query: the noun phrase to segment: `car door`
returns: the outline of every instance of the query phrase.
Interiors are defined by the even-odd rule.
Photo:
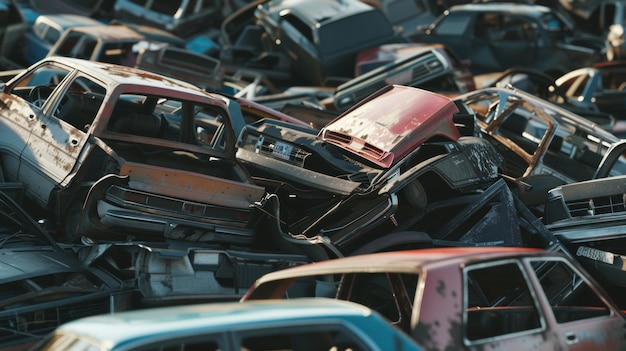
[[[2,127],[2,135],[0,146],[2,153],[4,173],[8,181],[21,181],[19,173],[25,173],[39,171],[39,165],[28,162],[24,165],[30,169],[21,168],[21,158],[32,158],[34,152],[30,147],[33,142],[30,138],[33,133],[41,133],[43,125],[47,124],[43,108],[52,90],[70,71],[61,65],[49,64],[44,64],[18,77],[8,85],[0,95],[0,100],[4,102],[6,108],[0,109],[0,127]],[[26,190],[31,193],[31,189],[27,185]]]
[[[533,286],[519,261],[509,259],[497,261],[468,265],[464,272],[464,312],[463,339],[468,350],[546,350],[567,349],[559,346],[559,342],[548,332],[548,328],[539,303],[533,291]]]
[[[624,317],[609,298],[598,290],[597,284],[572,264],[564,259],[553,259],[549,260],[529,259],[525,263],[534,274],[533,278],[538,297],[541,303],[549,330],[547,334],[558,338],[559,342],[554,341],[555,349],[559,343],[561,348],[572,351],[587,350],[622,350],[626,344],[624,333]]]
[[[75,172],[75,167],[80,155],[88,140],[87,125],[91,125],[102,100],[91,99],[92,93],[99,91],[101,95],[105,90],[101,85],[82,75],[78,75],[58,86],[44,106],[45,115],[33,127],[31,137],[28,141],[26,151],[22,153],[18,175],[18,179],[27,185],[27,190],[41,205],[47,205],[48,199],[51,192],[56,186],[67,186],[64,182],[69,175]]]

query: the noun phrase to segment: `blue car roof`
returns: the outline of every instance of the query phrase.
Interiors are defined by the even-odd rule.
[[[213,303],[179,306],[158,307],[83,318],[64,324],[56,330],[61,333],[80,335],[93,341],[104,342],[108,345],[119,345],[136,340],[154,337],[194,335],[200,332],[224,332],[240,327],[267,326],[275,322],[286,322],[291,325],[301,320],[343,318],[369,316],[373,313],[369,308],[346,301],[320,298],[307,298],[291,300],[265,300],[261,301]]]

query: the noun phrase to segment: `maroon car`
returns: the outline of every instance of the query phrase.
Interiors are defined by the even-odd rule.
[[[568,256],[557,252],[525,248],[482,247],[466,248],[452,248],[389,252],[343,258],[291,268],[267,274],[259,279],[243,297],[242,301],[322,296],[357,302],[380,312],[394,325],[407,332],[426,350],[622,350],[626,348],[624,333],[624,317],[614,303],[587,272]]]

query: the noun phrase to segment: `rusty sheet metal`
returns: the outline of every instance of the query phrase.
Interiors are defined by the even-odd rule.
[[[265,189],[258,186],[205,175],[197,173],[130,162],[126,162],[121,166],[120,175],[129,177],[129,186],[134,189],[192,201],[236,208],[248,208],[251,203],[261,200],[265,193]]]
[[[354,148],[353,152],[360,153],[362,145],[368,144],[372,145],[386,152],[392,153],[394,160],[402,159],[405,155],[420,145],[426,140],[436,135],[442,135],[451,140],[457,140],[460,135],[451,117],[459,111],[449,98],[422,89],[400,86],[393,86],[372,99],[349,111],[324,127],[320,133],[319,137],[326,141],[338,143],[347,148]],[[346,141],[327,138],[331,132],[339,133],[351,137]]]

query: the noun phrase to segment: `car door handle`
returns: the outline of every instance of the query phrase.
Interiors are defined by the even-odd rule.
[[[576,334],[574,333],[566,333],[565,335],[567,344],[571,344],[578,343],[578,339]]]

